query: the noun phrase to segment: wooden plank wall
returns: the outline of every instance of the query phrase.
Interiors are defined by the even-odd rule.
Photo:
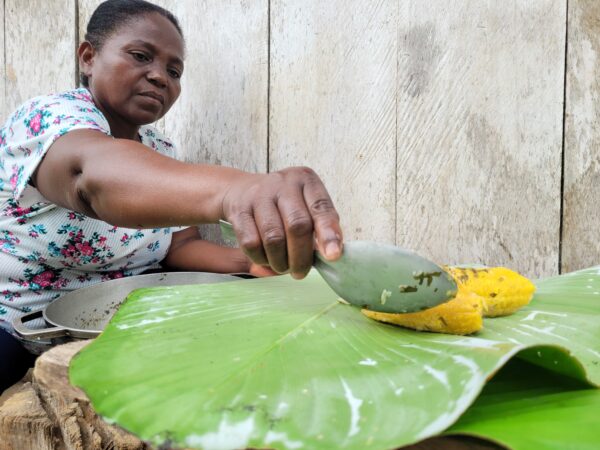
[[[33,96],[72,87],[76,71],[75,46],[75,0],[54,0],[50,2],[43,0],[5,0],[4,34],[5,72],[6,94],[3,118],[23,101]]]
[[[435,259],[451,263],[474,262],[513,267],[525,273],[548,274],[557,271],[559,251],[562,120],[566,3],[552,0],[487,2],[476,1],[414,1],[406,2],[399,29],[402,46],[399,50],[398,102],[398,192],[397,241],[402,246],[416,245],[419,250]]]
[[[396,141],[395,120],[397,29],[397,2],[349,0],[341,8],[339,2],[309,1],[271,1],[270,145],[269,152],[270,169],[275,170],[288,166],[305,165],[313,167],[324,179],[337,205],[347,238],[394,241],[395,225]]]
[[[159,4],[172,10],[180,18],[188,44],[182,98],[158,126],[178,143],[185,161],[216,163],[262,172],[292,165],[311,165],[324,178],[341,214],[347,238],[394,242],[445,263],[477,262],[506,265],[532,276],[550,275],[574,269],[598,263],[599,174],[598,91],[599,10],[595,0],[551,0],[488,2],[473,0],[378,0],[370,2],[338,0],[328,2],[284,0],[159,0]],[[4,119],[18,103],[36,94],[71,88],[77,84],[75,49],[91,13],[101,0],[0,0],[0,23],[6,26],[0,36],[0,89],[0,118]]]
[[[579,268],[598,264],[600,252],[600,62],[600,2],[593,0],[569,0],[568,37],[565,124],[563,246],[562,267],[563,271],[571,271]]]

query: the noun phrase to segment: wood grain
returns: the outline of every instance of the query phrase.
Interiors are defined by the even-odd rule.
[[[96,8],[104,0],[77,0],[78,6],[78,25],[77,29],[78,33],[78,44],[84,40],[88,22]]]
[[[397,2],[381,1],[366,2],[358,0],[336,2],[273,0],[271,4],[270,124],[270,145],[269,158],[271,171],[302,164],[312,167],[324,180],[341,216],[346,239],[369,239],[391,242],[395,240],[395,133],[396,54],[397,50]]]
[[[562,247],[562,271],[567,272],[599,264],[600,246],[600,108],[600,3],[593,0],[569,0],[569,6],[565,120],[564,179],[564,205]]]
[[[268,12],[268,1],[216,0],[197,2],[193,0],[172,1],[164,3],[181,21],[186,42],[186,56],[181,97],[164,119],[164,131],[178,144],[180,158],[188,162],[217,164],[254,172],[267,172]],[[199,228],[204,238],[222,243],[218,225],[204,225]]]
[[[89,400],[81,390],[70,385],[67,372],[70,360],[78,351],[90,341],[76,341],[50,349],[38,358],[29,379],[5,395],[0,408],[0,450],[15,450],[26,449],[47,450],[70,449],[100,450],[110,448],[125,450],[145,450],[151,447],[131,434],[116,426],[110,425],[95,414]]]
[[[46,412],[42,406],[41,401],[30,382],[26,382],[13,392],[0,407],[0,450],[37,449],[44,450],[58,448],[60,444],[60,438]]]
[[[25,3],[19,0],[5,0],[5,40],[6,88],[5,109],[10,112],[24,101],[34,96],[70,89],[76,86],[75,45],[75,0],[54,0],[50,2],[42,0],[29,0]]]
[[[443,263],[479,263],[508,266],[530,276],[549,275],[558,273],[564,56],[565,2],[542,0],[534,2],[484,2],[465,0],[424,2],[413,0],[402,2],[399,27],[398,120],[398,157],[397,242]]]
[[[181,20],[186,43],[185,71],[182,80],[182,95],[166,118],[165,128],[177,142],[186,161],[219,164],[263,173],[267,168],[267,119],[268,1],[214,0],[198,2],[192,0],[178,1],[162,2]]]
[[[179,159],[190,162],[223,165],[253,172],[267,172],[268,66],[268,0],[252,1],[239,0],[179,1],[170,0],[160,3],[178,17],[181,22],[186,43],[185,71],[182,80],[181,96],[164,120],[164,132],[175,141],[179,149]],[[223,244],[219,227],[215,225],[203,225],[199,227],[203,238]]]

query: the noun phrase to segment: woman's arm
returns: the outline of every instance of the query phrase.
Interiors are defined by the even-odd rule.
[[[76,130],[63,135],[50,147],[38,168],[34,182],[41,193],[54,203],[115,225],[136,228],[149,228],[176,225],[192,225],[215,222],[222,218],[232,221],[242,251],[258,265],[268,265],[280,274],[289,270],[295,278],[303,278],[311,268],[315,237],[319,251],[329,259],[336,259],[341,255],[342,233],[337,213],[329,196],[319,177],[308,168],[291,168],[268,174],[253,174],[226,167],[184,163],[162,155],[135,141],[113,138],[93,130]]]
[[[232,248],[224,247],[202,239],[196,227],[190,227],[183,230],[173,233],[171,245],[167,254],[162,263],[169,268],[192,271],[200,271],[218,273],[248,273],[260,277],[275,275],[277,274],[267,267],[254,264],[243,253],[239,248]]]
[[[165,259],[161,262],[170,268],[193,271],[202,271],[220,273],[248,273],[250,266],[250,261],[239,249],[223,247],[211,242],[202,239],[196,227],[190,227],[183,230],[173,233],[170,247]]]
[[[123,139],[116,139],[93,130],[74,130],[59,138],[50,148],[39,166],[34,180],[39,191],[48,199],[59,205],[118,226],[134,228],[150,228],[216,222],[221,216],[222,192],[233,178],[247,176],[243,172],[223,167],[187,164],[165,156],[135,141]]]

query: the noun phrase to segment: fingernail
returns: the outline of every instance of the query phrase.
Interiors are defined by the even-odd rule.
[[[331,259],[336,257],[339,256],[340,250],[340,246],[338,242],[334,241],[331,241],[326,244],[325,251],[325,255],[327,259]]]

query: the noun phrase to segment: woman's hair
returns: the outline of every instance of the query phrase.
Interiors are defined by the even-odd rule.
[[[144,0],[106,0],[97,7],[93,13],[88,23],[85,36],[85,40],[89,42],[96,50],[100,50],[108,38],[121,26],[139,17],[152,13],[157,13],[168,19],[172,23],[183,38],[183,33],[180,25],[176,17],[169,11],[159,6]],[[83,86],[88,87],[88,77],[81,73],[80,79]]]

